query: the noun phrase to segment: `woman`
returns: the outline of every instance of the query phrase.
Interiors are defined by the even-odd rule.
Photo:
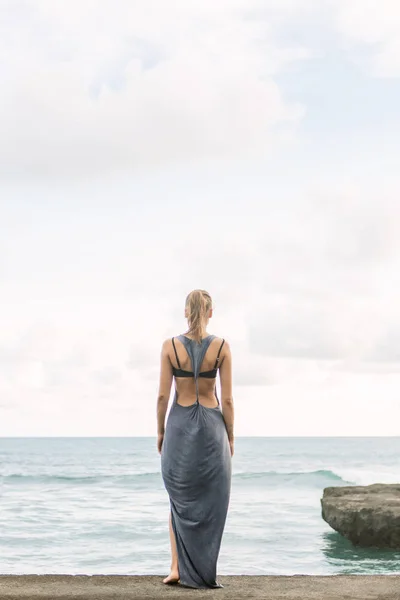
[[[160,382],[157,409],[158,433],[158,450],[161,455],[161,467],[163,480],[170,499],[170,510],[169,524],[172,560],[170,574],[162,581],[166,584],[178,583],[191,588],[216,588],[224,587],[216,582],[216,566],[229,503],[231,480],[231,459],[234,449],[233,423],[234,419],[231,373],[231,354],[228,342],[207,332],[207,326],[213,310],[211,296],[204,290],[194,290],[186,297],[185,312],[189,327],[186,333],[165,341],[162,346]],[[175,379],[175,396],[165,427],[164,424],[173,376]],[[222,413],[216,391],[216,378],[218,370],[220,374]]]

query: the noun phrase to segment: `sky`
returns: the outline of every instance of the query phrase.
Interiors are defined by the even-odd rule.
[[[213,299],[215,310],[207,331],[228,340],[232,350],[235,435],[296,436],[399,435],[400,405],[400,4],[394,0],[152,0],[141,2],[101,0],[0,0],[0,436],[155,436],[160,350],[164,339],[185,332],[184,300],[192,288],[207,289]]]

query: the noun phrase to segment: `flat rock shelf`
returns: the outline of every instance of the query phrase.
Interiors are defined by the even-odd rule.
[[[400,574],[398,575],[343,575],[321,576],[303,575],[281,576],[221,576],[217,579],[225,587],[213,590],[194,590],[178,586],[167,586],[161,583],[163,576],[99,575],[0,575],[0,600],[22,599],[37,600],[99,600],[166,599],[209,598],[230,599],[301,600],[400,600]]]
[[[366,486],[338,486],[325,488],[321,499],[322,517],[332,528],[348,539],[355,545],[359,546],[396,549],[400,549],[400,484],[383,484],[377,483]]]

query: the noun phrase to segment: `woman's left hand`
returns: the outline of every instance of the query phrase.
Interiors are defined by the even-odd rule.
[[[161,454],[162,447],[164,436],[164,434],[158,434],[157,445],[158,452]]]

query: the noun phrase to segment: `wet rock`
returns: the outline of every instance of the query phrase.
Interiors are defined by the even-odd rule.
[[[366,486],[338,486],[325,488],[321,499],[322,517],[332,528],[351,541],[355,546],[372,546],[384,548],[400,549],[400,483],[394,484],[382,484],[378,483]]]

